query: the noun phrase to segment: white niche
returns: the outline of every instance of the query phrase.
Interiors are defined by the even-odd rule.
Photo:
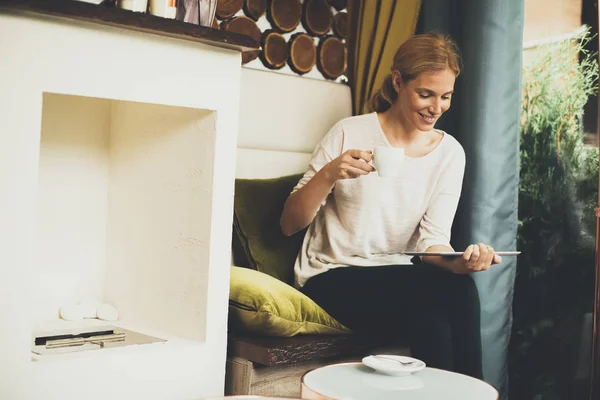
[[[207,110],[48,93],[44,93],[43,98],[37,205],[37,231],[33,269],[34,302],[33,309],[36,329],[58,319],[58,309],[63,304],[72,304],[82,299],[94,299],[114,305],[120,313],[120,324],[135,326],[190,340],[201,341],[205,340],[213,158],[215,138],[215,113]],[[55,324],[58,328],[69,326],[69,322]]]

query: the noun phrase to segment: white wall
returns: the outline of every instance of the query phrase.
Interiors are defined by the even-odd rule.
[[[34,321],[43,323],[56,319],[59,306],[73,304],[82,299],[92,299],[113,304],[118,308],[122,321],[194,340],[203,340],[205,335],[208,278],[207,273],[210,233],[213,152],[215,139],[215,118],[213,112],[187,108],[45,93],[43,102],[37,220],[36,260],[34,264]]]
[[[73,303],[85,297],[102,300],[106,259],[106,238],[109,161],[110,103],[106,100],[68,96],[62,96],[48,93],[43,95],[42,132],[40,150],[40,161],[37,200],[37,235],[35,245],[32,286],[34,321],[56,319],[59,305]]]
[[[0,17],[0,136],[0,247],[0,318],[3,322],[0,338],[0,398],[13,400],[82,398],[89,399],[189,399],[220,395],[223,390],[225,363],[234,172],[239,113],[240,55],[236,51],[218,49],[202,44],[51,18],[39,18],[3,13]],[[211,216],[201,223],[208,226],[205,250],[198,273],[211,279],[206,292],[206,330],[203,343],[178,340],[168,346],[153,347],[146,352],[143,346],[124,352],[100,351],[82,358],[31,362],[30,337],[36,313],[34,295],[40,280],[35,278],[36,223],[38,180],[44,189],[44,175],[39,175],[43,93],[53,93],[211,110],[216,112],[215,136],[206,143],[213,141],[214,163],[212,170],[206,172],[206,182],[212,182],[212,190],[202,194]],[[94,132],[77,146],[73,151],[88,151]],[[105,171],[87,165],[88,171],[104,178]],[[77,181],[82,179],[79,171],[69,171]],[[183,238],[192,237],[197,233],[191,228]],[[77,205],[86,213],[90,204]],[[65,259],[54,255],[53,264]],[[62,238],[59,244],[64,247],[69,238]],[[42,163],[48,162],[48,154],[43,154]],[[85,161],[80,156],[76,164]],[[97,158],[93,165],[101,165]]]
[[[256,70],[242,67],[242,78],[240,122],[236,176],[245,178],[258,177],[265,178],[301,172],[306,169],[309,158],[317,144],[333,125],[343,118],[351,116],[351,95],[349,86],[344,84]]]
[[[215,130],[215,117],[213,112],[195,109],[127,102],[113,102],[112,107],[110,146],[110,175],[108,193],[109,210],[107,236],[106,301],[117,306],[123,321],[189,339],[204,341],[206,325],[211,216]]]

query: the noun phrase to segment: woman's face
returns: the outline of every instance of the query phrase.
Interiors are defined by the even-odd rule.
[[[401,74],[397,71],[393,72],[393,80],[394,86],[398,92],[398,99],[395,105],[397,110],[401,113],[403,120],[410,125],[406,128],[422,131],[430,131],[434,126],[436,122],[443,113],[450,108],[452,94],[456,77],[453,71],[448,68],[444,70],[433,72],[424,72],[420,74],[414,79],[406,83],[402,82]]]

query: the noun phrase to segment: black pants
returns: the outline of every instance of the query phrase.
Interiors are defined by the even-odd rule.
[[[454,274],[435,266],[423,264],[414,266],[348,267],[333,269],[309,279],[302,291],[340,322],[357,332],[386,333],[400,332],[408,338],[413,356],[424,361],[428,366],[457,372],[481,379],[482,369],[479,296],[474,282],[470,276]]]

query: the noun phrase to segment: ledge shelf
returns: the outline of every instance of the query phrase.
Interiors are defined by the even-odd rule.
[[[130,30],[148,33],[208,44],[218,47],[241,51],[247,51],[259,49],[261,45],[249,36],[212,28],[154,16],[150,14],[134,12],[127,10],[71,0],[0,0],[0,12],[22,12],[88,22]]]

